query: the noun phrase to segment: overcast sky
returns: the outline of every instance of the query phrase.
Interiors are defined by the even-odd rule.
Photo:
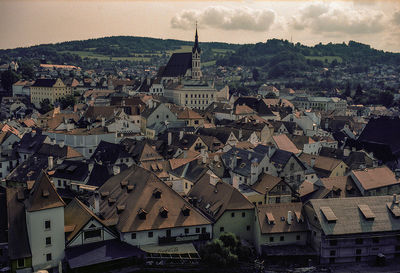
[[[198,20],[200,41],[218,41],[236,43],[249,43],[262,42],[272,38],[281,38],[312,45],[318,43],[358,41],[369,44],[378,49],[400,52],[400,0],[316,1],[311,0],[283,1],[253,0],[219,1],[183,0],[179,1],[151,0],[142,1],[132,0],[0,0],[0,48],[11,48],[39,44],[120,35],[127,35],[188,40],[193,40],[195,21]]]

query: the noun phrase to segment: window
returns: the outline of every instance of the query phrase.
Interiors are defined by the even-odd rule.
[[[196,228],[196,233],[200,233],[200,228]]]
[[[363,244],[363,239],[361,238],[357,238],[356,240],[355,238],[355,243],[358,244]]]
[[[153,232],[148,232],[148,237],[151,238],[153,237]]]
[[[360,255],[362,253],[362,249],[356,249],[356,255]]]
[[[136,239],[136,233],[132,233],[131,235],[131,239],[134,240]]]
[[[329,243],[330,246],[337,246],[337,240],[330,240]]]
[[[355,260],[356,262],[360,262],[361,260],[361,256],[356,256]]]
[[[184,234],[188,234],[189,232],[189,228],[185,228],[184,232],[186,233]]]
[[[159,115],[156,115],[156,118],[159,119]]]
[[[290,166],[290,170],[294,170],[294,163],[291,163]]]
[[[379,243],[379,238],[376,237],[372,239],[374,244]]]
[[[250,227],[251,229],[250,225],[247,225],[246,228],[247,231],[250,231]]]
[[[280,197],[276,197],[276,203],[280,203]]]
[[[300,239],[300,235],[296,235],[296,240],[299,241]]]
[[[330,256],[335,256],[336,254],[336,250],[331,250],[330,252]]]
[[[89,153],[92,153],[92,149],[89,149]]]
[[[51,226],[51,224],[50,220],[46,220],[45,223],[45,230],[50,230]]]
[[[45,242],[46,242],[46,246],[50,246],[51,244],[51,237],[46,237]]]
[[[46,259],[47,261],[51,261],[52,259],[52,255],[53,254],[50,253],[46,254]]]
[[[280,241],[284,241],[284,236],[280,236]]]
[[[220,232],[224,232],[224,227],[220,227]]]
[[[242,217],[245,217],[245,212],[242,212]]]
[[[231,214],[231,217],[235,217],[235,213],[233,211]]]
[[[206,228],[204,226],[201,230],[201,233],[205,234],[206,232]]]
[[[274,237],[269,237],[269,241],[271,242],[274,242]]]
[[[101,237],[101,229],[94,229],[96,230],[92,230],[86,231],[84,233],[84,238],[85,240],[93,238]]]
[[[301,175],[297,175],[297,181],[300,182],[301,180]]]
[[[18,268],[22,268],[25,267],[25,262],[24,258],[20,258],[22,259],[18,259],[17,262],[17,266]]]

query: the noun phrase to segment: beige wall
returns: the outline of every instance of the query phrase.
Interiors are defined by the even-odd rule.
[[[213,227],[213,237],[218,239],[220,235],[225,232],[231,232],[235,234],[241,238],[248,241],[252,243],[254,242],[254,222],[255,224],[254,217],[254,208],[249,210],[229,210],[225,211],[223,215],[216,221]],[[234,217],[232,217],[232,213],[234,213]],[[221,231],[221,227],[223,227],[223,231]],[[249,225],[249,230],[247,229]],[[244,218],[243,214],[244,212]]]

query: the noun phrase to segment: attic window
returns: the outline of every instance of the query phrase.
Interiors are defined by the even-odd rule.
[[[391,203],[387,203],[387,206],[388,208],[391,212],[395,218],[399,218],[400,216],[400,209],[399,205]]]
[[[147,212],[143,209],[141,207],[138,212],[138,215],[139,219],[144,220],[146,219]]]
[[[372,211],[368,205],[364,205],[360,204],[359,206],[358,204],[358,207],[362,213],[366,220],[374,220],[375,216],[375,215]]]
[[[135,188],[135,185],[128,185],[127,187],[127,191],[130,192]]]
[[[285,217],[283,215],[281,218],[281,221],[285,221]]]
[[[320,209],[328,222],[329,223],[335,223],[337,220],[338,219],[330,207],[320,207]]]
[[[185,216],[189,216],[190,214],[190,208],[189,207],[185,205],[182,209],[182,214]]]
[[[44,197],[48,197],[49,195],[49,191],[47,190],[43,190],[42,195]]]
[[[117,213],[122,213],[120,212],[124,211],[126,206],[124,204],[122,205],[117,205],[116,210],[117,208]]]
[[[121,188],[123,188],[128,185],[128,181],[126,180],[124,180],[120,182]]]
[[[107,191],[103,191],[105,192],[101,192],[100,194],[102,198],[104,198],[108,196],[109,194],[109,192]]]
[[[302,223],[303,221],[303,217],[302,219],[301,212],[299,211],[295,211],[294,214],[295,212],[296,219],[298,223]]]
[[[245,163],[241,163],[240,168],[244,168],[246,165]]]
[[[160,208],[160,213],[161,217],[166,218],[168,217],[168,210],[167,208],[163,206],[163,207]]]
[[[115,203],[116,201],[116,199],[114,198],[110,198],[112,197],[108,198],[108,202],[110,206],[111,205]]]
[[[275,219],[272,213],[268,212],[266,212],[266,217],[268,224],[275,224]]]
[[[153,195],[156,199],[160,199],[161,197],[161,193],[163,192],[159,189],[157,188],[153,191]]]

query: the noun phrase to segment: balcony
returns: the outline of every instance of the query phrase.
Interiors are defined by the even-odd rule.
[[[161,244],[178,243],[183,243],[195,241],[201,241],[210,240],[211,238],[210,233],[200,233],[198,234],[189,235],[171,236],[160,237],[158,238],[158,242],[161,246]]]

